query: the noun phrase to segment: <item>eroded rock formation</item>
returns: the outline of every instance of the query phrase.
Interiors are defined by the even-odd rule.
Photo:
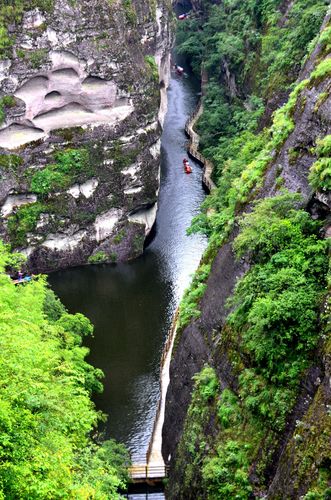
[[[171,40],[169,25],[169,5],[163,0],[149,4],[137,0],[129,4],[104,0],[78,1],[54,0],[52,10],[46,13],[36,9],[25,13],[21,23],[9,27],[9,33],[15,40],[11,57],[0,60],[0,98],[4,97],[5,120],[0,125],[0,203],[2,216],[0,228],[1,237],[26,254],[32,270],[44,271],[91,262],[121,261],[134,257],[142,251],[144,239],[155,219],[159,177],[160,129],[166,109],[166,88],[168,82]]]

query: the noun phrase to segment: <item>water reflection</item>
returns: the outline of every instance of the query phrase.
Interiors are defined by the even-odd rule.
[[[190,81],[173,77],[169,91],[169,107],[162,138],[161,186],[155,238],[142,256],[134,262],[112,266],[92,266],[61,271],[50,276],[51,285],[71,312],[81,312],[90,318],[95,326],[95,336],[86,343],[90,349],[89,361],[95,366],[99,367],[105,372],[104,393],[94,397],[97,408],[110,415],[104,429],[105,434],[125,443],[135,455],[142,455],[147,448],[159,395],[159,362],[163,344],[180,297],[190,281],[190,277],[196,268],[205,246],[205,240],[199,236],[186,236],[186,230],[192,218],[198,211],[204,196],[201,184],[201,168],[192,162],[193,172],[190,176],[183,173],[182,160],[186,156],[184,127],[186,119],[196,105],[195,89]]]

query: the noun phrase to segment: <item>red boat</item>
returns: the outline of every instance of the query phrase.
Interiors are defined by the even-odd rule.
[[[183,75],[184,71],[184,68],[180,67],[182,66],[176,65],[175,64],[175,69],[178,75]]]
[[[189,15],[188,13],[184,13],[178,16],[178,20],[185,20]]]
[[[183,162],[184,167],[184,171],[187,175],[188,174],[192,173],[192,169],[190,165],[189,164],[187,159],[184,159]]]

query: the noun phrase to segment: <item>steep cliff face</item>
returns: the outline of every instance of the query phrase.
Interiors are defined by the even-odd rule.
[[[312,218],[324,221],[319,237],[330,237],[330,193],[327,187],[314,186],[312,178],[320,157],[316,145],[326,140],[331,132],[330,63],[329,51],[330,15],[327,15],[321,29],[321,35],[300,74],[297,86],[282,111],[275,115],[269,143],[255,157],[231,186],[231,197],[237,193],[232,216],[230,204],[219,218],[223,225],[225,216],[232,229],[221,238],[224,243],[218,248],[214,241],[204,260],[204,265],[211,264],[196,316],[186,327],[180,328],[171,365],[163,438],[163,455],[170,463],[169,498],[304,498],[323,498],[330,482],[328,469],[330,464],[330,368],[327,320],[329,316],[328,299],[325,295],[325,268],[320,284],[323,292],[324,310],[316,329],[315,350],[311,347],[300,373],[300,380],[292,381],[291,396],[282,400],[282,391],[286,392],[285,386],[275,384],[278,376],[267,367],[273,354],[271,339],[269,356],[263,357],[264,337],[253,347],[253,333],[245,345],[245,333],[250,326],[245,320],[245,308],[252,298],[247,279],[238,293],[237,282],[255,265],[261,270],[264,263],[251,250],[249,254],[235,255],[235,249],[240,245],[235,239],[251,222],[238,226],[238,215],[256,210],[253,201],[270,199],[270,205],[261,205],[272,221],[272,199],[279,201],[285,193],[301,193],[301,207],[306,207]],[[238,310],[229,301],[235,290],[242,298]],[[293,338],[287,354],[285,350],[280,359],[284,360],[297,346]],[[288,288],[287,282],[279,288],[270,303]],[[207,217],[217,217],[216,209],[207,206]],[[259,290],[261,275],[256,270],[255,287]],[[290,358],[287,371],[295,370],[295,362]],[[287,328],[292,328],[292,319],[289,312]],[[287,239],[283,232],[279,246]],[[222,198],[223,192],[212,196]],[[229,319],[230,311],[237,315]],[[254,316],[250,316],[250,322],[254,324]],[[256,358],[254,349],[260,350]],[[328,261],[324,253],[324,265]],[[279,331],[283,328],[279,319]]]
[[[1,237],[27,255],[32,270],[44,271],[89,262],[111,262],[129,259],[141,253],[144,240],[154,223],[159,185],[160,126],[165,110],[165,90],[168,80],[171,39],[169,27],[169,4],[165,1],[146,3],[138,1],[112,2],[106,0],[78,1],[55,0],[47,4],[47,11],[42,11],[43,3],[33,10],[26,10],[7,28],[12,46],[3,51],[0,63],[1,101],[4,116],[0,128],[0,173]]]

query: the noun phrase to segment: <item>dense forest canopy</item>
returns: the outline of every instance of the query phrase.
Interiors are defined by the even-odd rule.
[[[199,75],[202,69],[208,76],[208,83],[205,89],[204,103],[206,111],[200,120],[198,128],[202,139],[201,144],[205,154],[216,161],[216,178],[220,175],[224,161],[238,151],[238,139],[244,132],[247,138],[259,128],[260,121],[266,111],[274,110],[286,97],[292,84],[295,80],[304,60],[316,41],[324,17],[329,4],[328,0],[297,0],[287,12],[280,9],[284,2],[277,0],[223,1],[218,5],[208,0],[203,3],[203,15],[194,15],[184,23],[180,23],[177,36],[178,51],[188,57],[195,72]]]
[[[16,255],[11,255],[6,247],[0,242],[0,453],[0,498],[43,499],[89,499],[94,498],[101,499],[118,498],[118,488],[125,487],[128,459],[124,448],[110,440],[98,445],[91,437],[91,433],[96,434],[96,426],[102,416],[96,410],[90,398],[92,390],[102,390],[102,372],[84,361],[89,349],[82,347],[82,337],[92,334],[93,329],[89,320],[81,314],[70,315],[48,287],[45,277],[40,276],[25,285],[15,286],[6,272],[7,266],[20,265],[22,260]]]

